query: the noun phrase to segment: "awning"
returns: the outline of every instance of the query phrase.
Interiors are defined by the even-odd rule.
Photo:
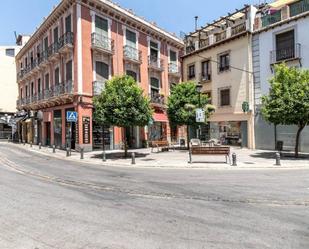
[[[164,113],[156,113],[156,111],[153,115],[153,118],[155,122],[168,122],[168,118],[166,114]]]

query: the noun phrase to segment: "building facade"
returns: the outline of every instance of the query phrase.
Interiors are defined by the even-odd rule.
[[[0,46],[0,89],[1,87],[0,96],[0,139],[11,137],[15,131],[15,127],[12,128],[13,124],[12,122],[14,118],[13,118],[16,112],[16,100],[18,95],[18,91],[16,83],[16,71],[15,56],[30,37],[26,36],[20,36],[17,44],[10,46]]]
[[[173,134],[179,134],[178,130],[171,130],[168,121],[166,113],[166,99],[169,94],[171,84],[179,83],[181,76],[179,58],[183,49],[183,42],[175,36],[135,15],[132,11],[126,10],[108,0],[63,0],[44,21],[25,46],[17,55],[16,60],[18,73],[17,78],[19,90],[19,96],[17,104],[19,110],[26,110],[30,117],[21,124],[20,132],[23,140],[36,143],[41,142],[46,145],[55,145],[62,148],[69,146],[78,149],[82,147],[86,150],[90,150],[102,147],[102,137],[105,138],[106,149],[116,149],[122,147],[123,135],[127,136],[130,148],[140,148],[150,140],[172,139]],[[125,74],[132,76],[150,99],[154,109],[153,122],[146,127],[132,127],[124,132],[118,127],[102,127],[94,123],[92,115],[93,109],[92,98],[104,88],[104,83],[113,76]],[[76,111],[78,115],[78,123],[66,123],[66,115],[68,111]]]
[[[255,134],[256,148],[263,149],[275,149],[276,141],[283,141],[283,149],[288,150],[293,150],[295,146],[295,142],[297,127],[291,126],[282,126],[280,125],[276,127],[264,121],[260,112],[261,104],[261,96],[268,94],[270,85],[268,81],[274,74],[274,65],[285,62],[287,66],[292,66],[309,69],[309,38],[308,34],[309,16],[309,0],[303,0],[299,1],[293,0],[278,0],[265,6],[257,13],[255,20],[252,50],[253,57],[254,79],[254,98],[256,112],[255,119]],[[309,152],[309,127],[306,127],[302,132],[300,140],[300,151]]]
[[[209,124],[202,126],[201,137],[202,140],[216,139],[222,142],[222,144],[235,145],[252,148],[255,146],[254,137],[254,120],[253,97],[253,77],[251,43],[254,20],[257,8],[253,6],[245,6],[245,7],[215,21],[187,35],[185,39],[185,54],[183,57],[183,79],[189,81],[194,81],[203,85],[203,93],[208,95],[211,99],[211,103],[216,107],[216,112],[209,118]]]

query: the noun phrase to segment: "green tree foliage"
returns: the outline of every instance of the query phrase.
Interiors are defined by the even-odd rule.
[[[167,111],[170,122],[173,125],[187,125],[188,141],[189,143],[189,126],[196,124],[196,110],[199,106],[199,94],[196,90],[196,84],[193,82],[185,82],[178,84],[172,88],[171,93],[168,99],[168,107]],[[209,118],[210,113],[214,111],[214,107],[209,104],[209,99],[207,95],[201,93],[200,97],[200,101],[201,107],[205,110],[206,116],[206,120],[208,116]]]
[[[275,66],[275,75],[270,81],[270,90],[269,95],[262,97],[262,113],[265,120],[276,125],[298,125],[298,130],[296,135],[295,156],[298,157],[299,151],[299,141],[300,135],[305,126],[309,124],[309,70],[303,70],[293,67],[290,68],[283,64]]]
[[[133,126],[139,126],[141,127],[147,125],[152,117],[153,110],[151,108],[149,99],[143,95],[143,90],[138,86],[133,78],[129,76],[118,76],[106,82],[105,89],[100,95],[94,98],[94,120],[100,124],[121,127],[124,129]],[[127,140],[124,134],[125,152],[125,156],[127,156]]]

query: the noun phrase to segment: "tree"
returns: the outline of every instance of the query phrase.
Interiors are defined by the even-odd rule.
[[[101,124],[115,126],[123,128],[124,140],[125,157],[127,157],[127,139],[125,129],[134,126],[144,126],[148,124],[152,117],[153,112],[151,108],[149,99],[143,95],[143,90],[138,86],[133,78],[127,75],[125,76],[118,76],[106,82],[105,89],[100,95],[94,98],[94,104],[95,110],[94,115],[94,119]]]
[[[196,114],[195,110],[199,107],[199,94],[196,89],[196,83],[192,82],[184,82],[174,86],[171,91],[171,94],[168,99],[168,107],[167,111],[170,122],[173,125],[187,125],[187,131],[188,149],[189,147],[189,126],[196,124]],[[201,107],[205,110],[206,116],[206,120],[212,111],[214,111],[214,107],[209,104],[209,99],[207,95],[201,93],[200,97],[200,101]]]
[[[275,76],[269,81],[271,86],[269,95],[262,97],[262,114],[265,120],[276,125],[296,125],[298,128],[296,136],[295,151],[295,157],[298,157],[299,153],[299,141],[300,135],[305,126],[309,124],[309,70],[303,70],[293,67],[290,68],[283,64],[275,66]]]

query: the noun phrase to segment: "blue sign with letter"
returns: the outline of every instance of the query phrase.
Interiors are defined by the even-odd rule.
[[[68,111],[66,114],[66,118],[67,122],[75,122],[73,123],[77,122],[77,118],[78,116],[77,112]]]

